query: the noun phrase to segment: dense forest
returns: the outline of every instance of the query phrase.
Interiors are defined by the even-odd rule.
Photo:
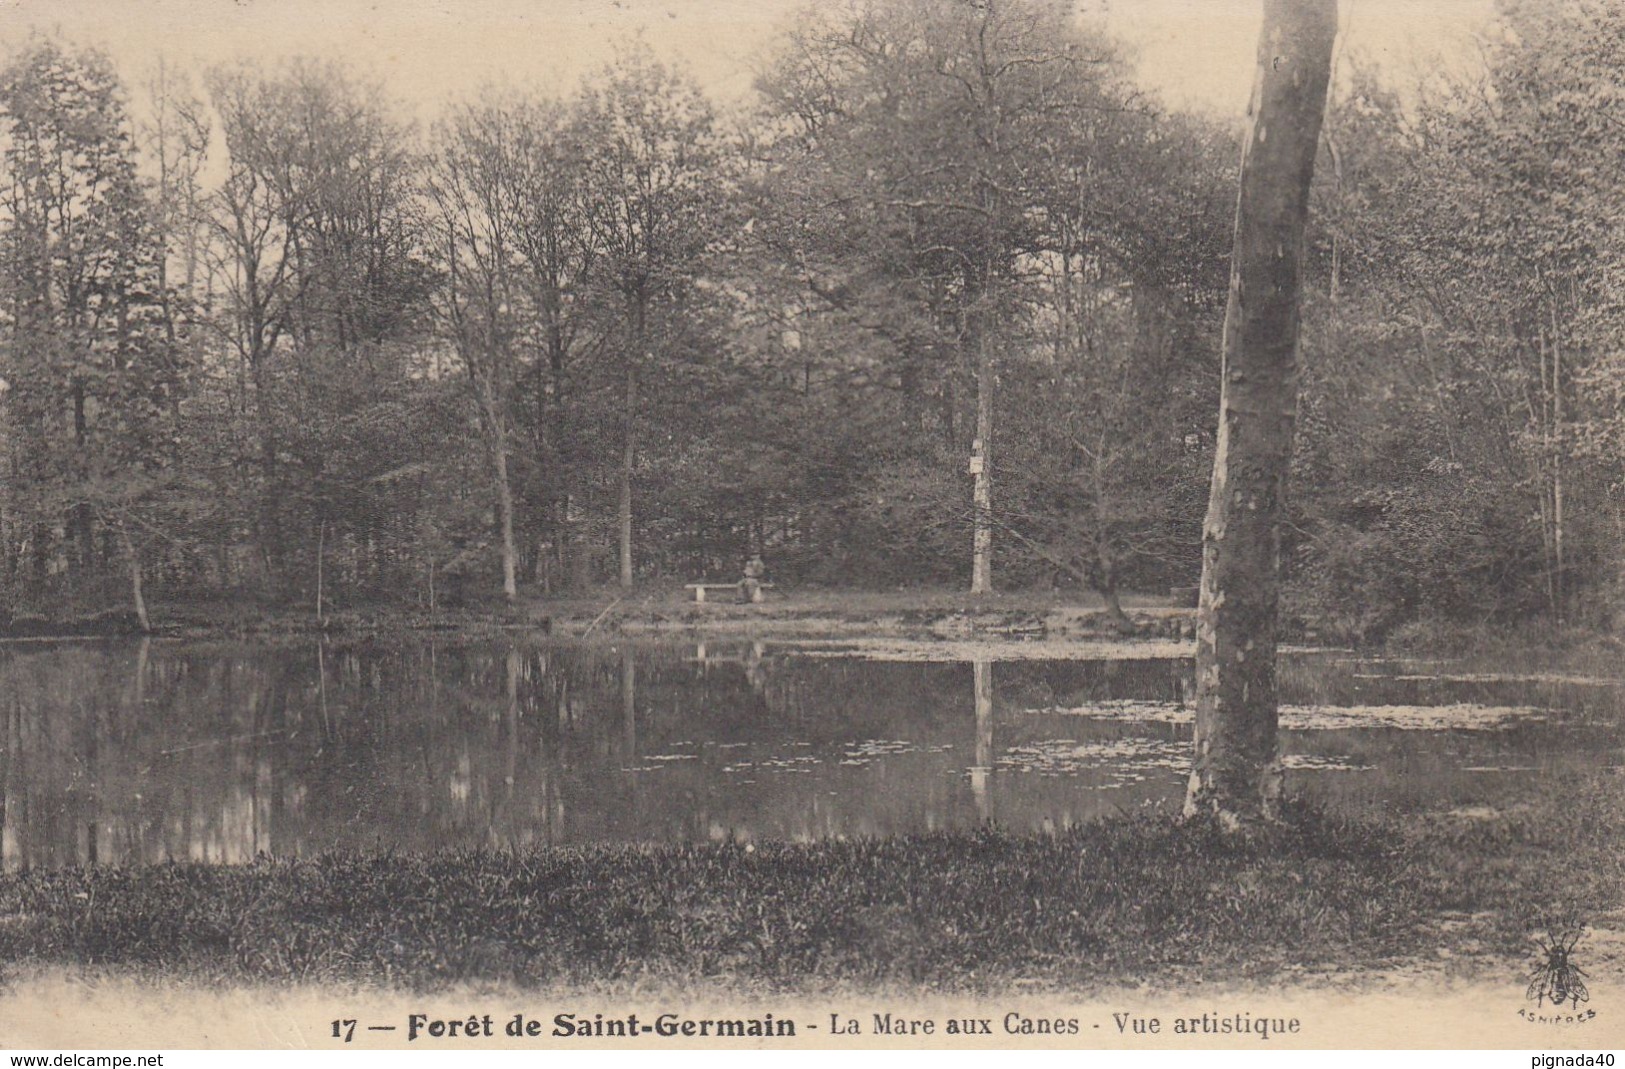
[[[1218,404],[1218,348],[1235,209],[1237,130],[1164,107],[1135,83],[1125,48],[1052,0],[876,0],[806,17],[772,49],[748,106],[725,112],[639,42],[565,99],[489,94],[417,127],[377,84],[314,60],[185,72],[164,66],[127,81],[102,54],[46,36],[4,58],[0,86],[0,599],[11,615],[83,613],[233,597],[276,605],[457,604],[737,575],[742,558],[758,552],[780,584],[1075,589],[1105,597],[1196,583]],[[1622,307],[1625,9],[1615,0],[1502,0],[1472,71],[1406,86],[1340,54],[1310,209],[1297,448],[1286,550],[1288,612],[1326,634],[1377,640],[1418,620],[1500,621],[1532,616],[1599,627],[1625,598],[1625,318]]]

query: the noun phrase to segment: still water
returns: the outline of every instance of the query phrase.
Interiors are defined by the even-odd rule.
[[[989,819],[1016,830],[1054,828],[1141,806],[1177,807],[1189,758],[1191,667],[1186,659],[1098,656],[1093,659],[953,662],[871,660],[830,649],[775,644],[639,645],[445,642],[426,639],[353,644],[19,643],[0,646],[0,771],[4,864],[9,868],[190,859],[223,863],[336,849],[412,849],[566,843],[857,836],[967,826]],[[1281,675],[1288,790],[1340,809],[1466,810],[1514,805],[1542,781],[1616,769],[1625,761],[1625,680],[1607,677],[1495,671],[1465,663],[1368,659],[1331,651],[1284,654]]]

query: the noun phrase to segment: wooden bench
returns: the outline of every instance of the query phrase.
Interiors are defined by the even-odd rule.
[[[735,582],[689,583],[684,585],[695,603],[706,603],[708,591],[727,591],[737,598],[739,594],[742,584],[736,580]],[[762,582],[758,584],[758,591],[772,588],[774,584]]]

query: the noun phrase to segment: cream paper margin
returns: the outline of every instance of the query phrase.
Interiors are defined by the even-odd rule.
[[[1342,991],[1326,981],[1312,990],[1259,992],[1186,990],[1155,993],[1129,988],[1114,997],[1071,997],[1058,993],[983,995],[860,994],[662,993],[652,989],[566,994],[484,988],[424,995],[297,987],[212,989],[173,984],[145,987],[129,979],[98,983],[62,977],[30,983],[0,1000],[0,1046],[26,1050],[117,1049],[127,1053],[173,1049],[339,1050],[421,1050],[465,1055],[484,1050],[871,1050],[1079,1049],[1084,1050],[1370,1050],[1463,1049],[1604,1051],[1625,1046],[1625,987],[1616,978],[1593,983],[1591,1001],[1577,1012],[1595,1014],[1581,1023],[1541,1023],[1520,1015],[1541,1013],[1523,999],[1526,979],[1511,974],[1502,981],[1447,985],[1412,980],[1375,989]],[[681,1019],[772,1018],[796,1022],[795,1037],[770,1039],[562,1037],[552,1035],[555,1013],[620,1018],[635,1012],[641,1025],[669,1013]],[[1298,1019],[1300,1031],[1261,1039],[1255,1035],[1175,1034],[1173,1019],[1215,1013]],[[405,1038],[410,1014],[445,1020],[491,1015],[493,1038]],[[1012,1035],[1004,1024],[1009,1015],[1078,1021],[1076,1035]],[[930,1035],[879,1036],[871,1028],[874,1015],[935,1022]],[[946,1034],[948,1020],[987,1019],[992,1034],[959,1037]],[[542,1035],[515,1040],[503,1032],[516,1013],[542,1023]],[[1118,1028],[1116,1014],[1162,1020],[1157,1036]],[[358,1025],[350,1044],[332,1036],[332,1020],[354,1019]],[[859,1034],[831,1034],[831,1017],[859,1022]],[[369,1025],[396,1026],[394,1031],[370,1031]]]

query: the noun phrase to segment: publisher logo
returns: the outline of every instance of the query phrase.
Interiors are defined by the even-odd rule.
[[[1535,937],[1537,962],[1529,975],[1526,998],[1540,1007],[1578,1009],[1580,1003],[1589,1001],[1589,992],[1584,982],[1585,972],[1574,962],[1573,954],[1584,933],[1583,926],[1575,925],[1559,929],[1548,929],[1544,936]]]

